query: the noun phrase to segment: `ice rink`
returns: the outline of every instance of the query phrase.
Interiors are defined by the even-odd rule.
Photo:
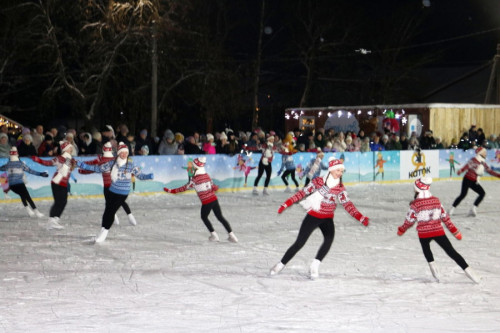
[[[61,231],[45,231],[46,219],[29,218],[20,201],[0,202],[0,263],[1,282],[0,332],[343,332],[500,332],[500,180],[484,180],[486,196],[475,218],[465,216],[477,195],[471,191],[451,218],[464,236],[460,242],[447,232],[452,244],[482,279],[480,285],[473,284],[456,264],[435,243],[431,244],[441,276],[440,283],[434,282],[422,253],[414,227],[401,237],[395,233],[404,220],[409,202],[413,197],[413,184],[346,184],[351,199],[361,212],[372,219],[367,229],[348,215],[341,206],[337,208],[335,219],[336,234],[332,248],[320,267],[320,278],[313,281],[308,278],[309,265],[322,241],[319,229],[313,234],[306,245],[278,276],[269,277],[268,272],[294,241],[305,212],[299,204],[278,215],[277,208],[289,195],[281,189],[272,189],[270,196],[252,196],[250,189],[237,192],[223,192],[218,194],[223,213],[239,239],[239,244],[229,243],[221,225],[211,213],[210,218],[221,239],[219,243],[208,242],[209,234],[200,218],[201,203],[194,192],[175,195],[163,193],[151,195],[131,194],[127,200],[139,224],[130,226],[123,210],[119,210],[120,225],[113,225],[104,244],[95,245],[92,241],[99,229],[104,206],[104,198],[71,197],[61,219],[65,229]],[[460,190],[461,180],[435,181],[430,190],[448,209]],[[48,215],[52,200],[35,201],[41,212]]]

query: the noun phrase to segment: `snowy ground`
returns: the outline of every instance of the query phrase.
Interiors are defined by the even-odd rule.
[[[472,191],[458,208],[453,220],[463,234],[463,241],[458,241],[448,233],[453,245],[482,278],[480,285],[473,284],[456,264],[434,243],[432,247],[441,272],[441,283],[433,282],[413,227],[402,237],[396,236],[396,228],[403,222],[412,193],[412,184],[380,184],[348,185],[350,197],[360,210],[372,219],[368,229],[349,217],[341,207],[336,211],[336,236],[332,249],[320,267],[320,278],[314,281],[307,279],[308,268],[322,240],[318,230],[279,276],[269,277],[268,272],[294,241],[305,212],[298,204],[278,216],[277,209],[287,196],[282,189],[273,189],[270,197],[253,197],[249,191],[219,193],[222,210],[240,240],[238,244],[229,243],[221,226],[211,214],[212,221],[222,240],[219,244],[207,242],[208,233],[200,219],[200,203],[195,194],[131,195],[128,201],[138,221],[137,227],[129,226],[124,211],[119,212],[121,224],[112,228],[105,244],[95,245],[90,242],[99,229],[103,205],[103,198],[70,198],[62,219],[63,231],[46,231],[40,223],[46,224],[46,219],[29,219],[19,202],[0,203],[0,332],[496,332],[500,331],[500,282],[499,181],[483,181],[487,195],[475,219],[465,216],[476,195]],[[448,208],[459,191],[460,181],[440,181],[433,184],[432,191]],[[41,211],[47,215],[52,201],[36,201]]]

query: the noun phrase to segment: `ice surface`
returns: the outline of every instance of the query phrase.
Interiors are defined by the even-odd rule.
[[[335,218],[336,234],[332,249],[321,265],[319,278],[313,282],[307,278],[308,268],[322,240],[318,229],[304,247],[279,275],[269,277],[268,272],[294,241],[306,211],[296,204],[279,216],[276,211],[288,194],[281,189],[273,189],[270,196],[254,196],[248,191],[218,193],[222,212],[231,224],[240,241],[237,245],[227,241],[227,234],[212,213],[210,218],[222,241],[218,243],[208,242],[209,234],[200,218],[200,202],[194,193],[178,194],[130,195],[128,201],[138,222],[136,227],[129,225],[124,210],[118,212],[122,224],[113,226],[104,244],[94,245],[91,241],[99,230],[104,204],[103,198],[71,197],[61,219],[66,228],[61,231],[48,231],[43,228],[48,219],[29,218],[20,202],[0,203],[0,291],[0,332],[496,332],[500,331],[500,298],[499,181],[483,181],[487,193],[476,218],[465,217],[477,194],[470,192],[451,218],[463,234],[463,241],[458,241],[448,232],[452,244],[482,278],[480,285],[473,284],[462,271],[435,243],[431,244],[440,273],[440,283],[434,282],[421,250],[414,227],[401,237],[396,236],[397,226],[403,223],[412,193],[412,184],[349,184],[347,188],[351,198],[361,212],[372,219],[367,229],[339,207]],[[460,181],[435,181],[431,189],[448,209],[460,190]],[[47,215],[52,201],[36,201],[41,212]]]

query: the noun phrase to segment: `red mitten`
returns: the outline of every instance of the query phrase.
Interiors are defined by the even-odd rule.
[[[365,216],[362,216],[359,221],[366,227],[368,226],[369,222],[369,218]]]
[[[219,187],[216,185],[214,183],[212,187],[213,191],[218,191]]]
[[[403,235],[405,231],[402,227],[398,227],[398,233],[397,231],[398,236],[402,236]]]
[[[460,231],[458,230],[454,233],[452,234],[459,240],[463,239],[462,238],[462,235]]]
[[[286,203],[284,203],[279,207],[278,212],[280,214],[288,207],[292,205],[293,203],[291,199],[289,199],[284,202]]]
[[[40,162],[40,158],[37,156],[31,156],[31,159],[36,162],[39,163]]]
[[[165,192],[169,193],[173,193],[171,189],[165,187],[163,188]]]

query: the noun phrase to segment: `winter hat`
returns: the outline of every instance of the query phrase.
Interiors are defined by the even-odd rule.
[[[118,155],[122,152],[126,152],[125,151],[128,153],[129,152],[128,149],[127,145],[124,144],[126,143],[120,142],[118,145],[117,155]]]
[[[332,156],[329,160],[329,164],[328,171],[330,171],[340,169],[345,170],[345,168],[341,160],[340,159],[336,159],[333,157]]]
[[[107,157],[110,158],[114,157],[112,151],[112,146],[110,142],[109,141],[105,143],[103,147],[103,157]]]
[[[274,142],[274,136],[272,135],[268,137],[266,141],[269,142]]]
[[[487,150],[483,147],[478,147],[475,152],[476,152],[476,156],[480,156],[484,158],[485,158],[487,154]]]
[[[206,161],[206,157],[198,157],[200,158],[195,158],[193,161],[194,166],[196,169],[203,168],[205,165]]]
[[[52,135],[50,134],[46,134],[44,140],[47,141],[52,141],[54,140]]]
[[[146,135],[148,135],[148,131],[145,129],[144,129],[140,131],[140,135],[148,136]]]
[[[10,150],[9,155],[10,153],[10,160],[13,161],[18,161],[19,159],[18,151],[16,147],[14,145]]]
[[[220,140],[224,140],[222,139],[226,140],[229,138],[227,136],[223,131],[220,135]]]
[[[214,136],[210,133],[209,133],[206,135],[207,141],[212,141],[214,140]]]
[[[69,142],[65,141],[60,141],[60,148],[63,153],[69,150],[72,146]]]
[[[30,133],[30,129],[28,127],[24,127],[22,130],[22,133],[23,135],[28,134]]]
[[[110,125],[106,125],[106,127],[107,131],[111,131],[113,139],[115,137],[115,133],[113,127]]]
[[[432,182],[432,178],[430,177],[425,176],[420,178],[415,181],[414,186],[415,191],[420,193],[425,191],[429,191],[430,190],[430,186]]]
[[[30,140],[28,141],[33,141],[31,134],[25,134],[24,136],[23,134],[23,139]]]

